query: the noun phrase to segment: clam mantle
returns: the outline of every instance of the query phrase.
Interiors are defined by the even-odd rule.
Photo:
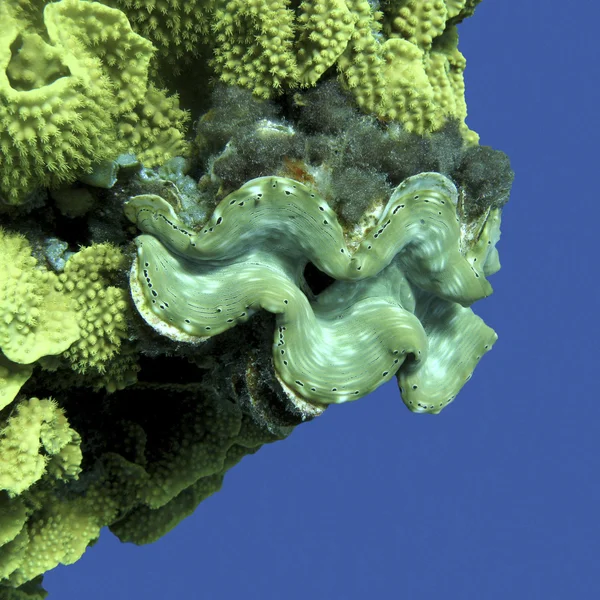
[[[319,406],[359,399],[396,375],[404,403],[413,411],[436,413],[453,400],[485,352],[492,347],[497,335],[469,308],[472,303],[493,291],[486,277],[499,268],[495,244],[499,238],[499,210],[489,210],[474,232],[461,224],[457,189],[448,177],[430,171],[406,179],[394,191],[373,228],[366,230],[358,246],[351,250],[335,213],[317,193],[298,181],[279,177],[262,177],[251,180],[219,202],[211,218],[198,230],[188,229],[167,201],[156,195],[133,196],[125,205],[126,216],[145,233],[136,238],[137,252],[130,278],[133,301],[143,319],[158,332],[176,341],[202,342],[250,319],[260,309],[274,314],[273,363],[277,378],[288,395]],[[309,262],[335,281],[318,295],[312,293],[302,273]]]

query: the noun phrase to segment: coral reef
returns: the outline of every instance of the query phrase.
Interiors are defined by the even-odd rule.
[[[106,2],[123,10],[129,17],[135,30],[154,42],[171,69],[184,70],[186,62],[195,65],[208,56],[214,72],[222,82],[247,88],[259,97],[270,98],[290,89],[315,85],[333,69],[337,72],[363,110],[382,119],[401,121],[407,130],[422,134],[439,130],[448,118],[459,119],[464,139],[473,144],[479,139],[464,123],[466,115],[463,75],[465,60],[457,48],[458,39],[456,25],[472,14],[480,0],[384,0],[380,2],[365,0],[319,0],[298,2],[287,0],[215,0],[180,3],[174,0],[110,0]]]
[[[119,250],[107,244],[99,244],[82,249],[68,259],[55,287],[56,291],[63,292],[68,299],[70,307],[77,314],[80,336],[65,352],[74,368],[83,372],[89,368],[95,368],[100,371],[104,371],[104,363],[120,350],[121,340],[128,336],[125,315],[127,308],[127,293],[124,289],[109,285],[103,274],[123,267],[125,262],[124,257]]]
[[[31,376],[34,368],[30,365],[21,365],[8,360],[2,353],[0,356],[0,410],[11,404],[14,399],[23,385]]]
[[[3,313],[0,328],[0,346],[5,357],[14,362],[24,364],[33,363],[42,356],[58,354],[66,350],[79,337],[80,331],[74,314],[55,288],[59,278],[51,271],[36,268],[37,261],[31,254],[31,248],[24,236],[0,230],[0,265],[2,272],[0,292],[0,309]]]
[[[89,404],[85,419],[95,419],[95,430],[104,434],[90,449],[90,440],[83,443],[83,473],[79,473],[77,437],[69,438],[69,431],[86,429],[85,422],[76,416],[68,425],[61,414],[35,414],[56,409],[53,401],[32,399],[19,405],[18,415],[11,418],[1,435],[2,461],[0,465],[0,481],[4,487],[13,464],[14,436],[24,431],[23,419],[31,418],[37,429],[26,428],[30,444],[18,454],[29,459],[22,465],[42,478],[34,485],[19,493],[13,498],[0,491],[0,505],[7,518],[0,520],[0,578],[14,587],[27,582],[60,563],[73,563],[98,536],[101,528],[107,525],[124,541],[147,543],[160,537],[191,512],[199,502],[220,488],[224,472],[244,456],[257,450],[262,444],[279,438],[253,424],[235,403],[222,401],[212,389],[193,384],[179,391],[179,400],[168,414],[155,415],[141,409],[147,403],[147,391],[114,397],[114,411],[107,417],[100,398],[87,397]],[[40,441],[51,456],[37,454]],[[169,395],[168,389],[160,386],[155,390],[164,397]],[[71,404],[66,403],[66,412],[73,412]]]
[[[124,267],[124,257],[118,249],[108,244],[96,244],[72,254],[64,264],[63,272],[58,275],[47,268],[39,267],[25,236],[0,231],[0,244],[3,272],[0,282],[0,309],[2,313],[2,325],[0,329],[0,340],[3,357],[14,363],[28,365],[42,358],[61,354],[68,358],[74,369],[83,372],[90,368],[104,372],[104,363],[119,351],[121,340],[127,336],[126,315],[128,307],[126,290],[109,285],[103,273]]]
[[[12,497],[20,495],[37,481],[46,473],[57,479],[76,478],[79,473],[82,456],[79,446],[81,440],[78,434],[69,425],[62,409],[53,400],[32,398],[17,404],[14,412],[8,419],[5,426],[0,433],[0,489],[4,490]],[[40,446],[43,446],[44,454],[40,454]]]
[[[149,62],[154,50],[151,43],[133,32],[124,14],[98,3],[69,0],[48,4],[43,11],[43,27],[36,27],[18,11],[19,3],[14,0],[0,5],[0,18],[3,24],[0,40],[0,148],[5,165],[0,178],[0,194],[7,203],[20,204],[37,187],[54,187],[75,181],[79,176],[90,172],[96,163],[114,159],[119,153],[131,151],[143,154],[150,166],[187,151],[182,131],[187,117],[177,106],[177,101],[147,84]]]
[[[473,13],[479,0],[103,0],[7,0],[0,3],[0,533],[0,597],[43,599],[42,576],[49,568],[77,561],[106,526],[122,540],[142,544],[161,538],[220,487],[226,472],[264,444],[284,439],[297,426],[322,414],[329,404],[357,400],[396,375],[402,400],[413,413],[438,413],[453,401],[497,336],[470,308],[493,291],[487,279],[500,268],[497,249],[502,210],[509,197],[513,174],[504,153],[477,144],[477,135],[468,129],[457,25]]]

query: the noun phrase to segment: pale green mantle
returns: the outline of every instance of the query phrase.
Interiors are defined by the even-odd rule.
[[[493,292],[486,277],[500,268],[495,244],[499,238],[500,210],[489,211],[477,226],[461,224],[457,190],[451,180],[437,173],[422,173],[400,183],[379,216],[377,226],[364,230],[362,241],[351,249],[334,211],[316,193],[298,181],[279,177],[262,177],[250,181],[221,201],[208,222],[197,232],[186,227],[168,202],[156,195],[135,196],[126,204],[125,213],[145,234],[136,239],[138,251],[131,272],[131,286],[134,303],[144,320],[161,334],[178,341],[201,342],[247,320],[260,309],[277,315],[273,343],[273,362],[276,375],[287,395],[318,406],[360,399],[396,374],[404,402],[412,411],[436,413],[454,399],[484,353],[490,349],[497,336],[468,306]],[[318,295],[311,294],[302,272],[309,261],[336,281]]]

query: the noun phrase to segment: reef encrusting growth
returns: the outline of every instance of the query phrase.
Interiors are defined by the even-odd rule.
[[[0,11],[0,146],[0,596],[42,599],[41,575],[55,565],[74,563],[107,525],[121,540],[148,544],[171,529],[220,486],[226,471],[261,445],[285,438],[294,427],[321,414],[329,404],[359,399],[396,374],[404,403],[414,412],[438,413],[453,400],[497,337],[469,307],[492,292],[487,277],[497,271],[501,213],[514,177],[504,153],[480,145],[464,122],[463,59],[457,49],[456,25],[472,14],[478,0],[443,2],[336,0],[296,2],[255,0],[166,3],[159,15],[153,2],[8,0]],[[203,92],[188,102],[192,88],[171,71],[202,73]],[[284,38],[274,44],[273,22]],[[193,128],[185,128],[191,112],[196,118]]]

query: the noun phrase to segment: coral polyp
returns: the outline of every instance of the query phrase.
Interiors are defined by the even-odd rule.
[[[107,526],[122,541],[144,544],[160,539],[220,487],[227,471],[264,444],[284,439],[297,426],[322,414],[331,405],[357,401],[396,377],[402,402],[413,412],[438,414],[453,401],[497,336],[470,307],[493,292],[487,278],[500,268],[497,249],[502,209],[508,200],[514,172],[505,153],[478,144],[478,135],[468,127],[463,74],[466,62],[458,47],[458,26],[474,12],[478,0],[0,0],[0,598],[43,598],[42,574],[58,565],[76,562]],[[360,441],[367,433],[361,423],[352,434]],[[369,410],[382,410],[365,398]]]

